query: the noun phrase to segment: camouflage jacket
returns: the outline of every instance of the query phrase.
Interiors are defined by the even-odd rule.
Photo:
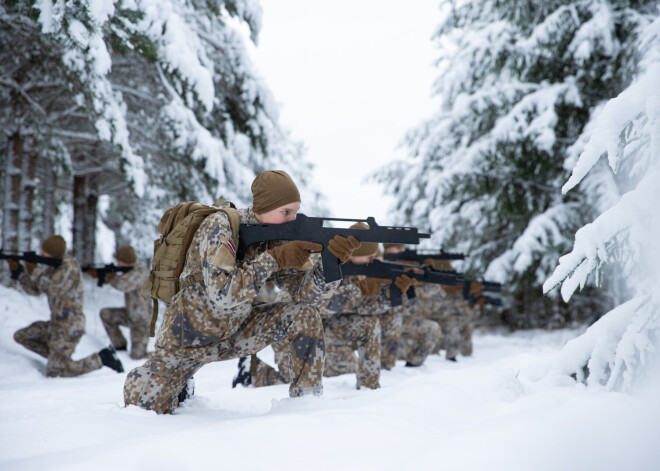
[[[340,281],[326,284],[320,260],[301,271],[289,269],[280,270],[278,264],[267,251],[274,243],[256,244],[249,248],[243,260],[236,260],[236,249],[231,237],[231,227],[227,216],[221,211],[206,218],[196,232],[186,255],[186,262],[180,277],[182,281],[200,272],[203,276],[203,281],[187,286],[174,296],[164,315],[163,322],[159,330],[157,341],[159,345],[200,346],[228,338],[238,331],[249,315],[258,292],[267,282],[272,282],[294,302],[311,305],[319,305],[330,297]],[[258,223],[251,207],[239,210],[241,223]]]
[[[378,294],[372,297],[362,295],[355,278],[341,280],[341,284],[337,289],[333,296],[321,307],[320,313],[323,318],[342,313],[355,313],[365,315],[387,314],[391,308],[389,297],[389,285],[383,286]]]
[[[120,272],[108,281],[111,286],[125,294],[125,303],[128,313],[130,319],[135,322],[143,321],[148,322],[151,318],[152,312],[149,304],[141,295],[141,289],[144,282],[147,278],[149,274],[149,270],[144,263],[137,260],[133,267],[130,271],[123,273]]]
[[[51,312],[51,320],[63,320],[83,315],[83,287],[81,269],[75,258],[68,254],[64,254],[61,265],[56,269],[50,266],[38,265],[29,276],[25,270],[19,275],[19,281],[24,290],[29,294],[33,295],[46,294]]]

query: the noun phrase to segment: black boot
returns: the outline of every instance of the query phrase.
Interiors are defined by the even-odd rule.
[[[122,364],[117,355],[115,349],[111,346],[103,349],[98,352],[101,359],[103,365],[108,367],[114,370],[119,373],[123,373],[124,369]]]
[[[251,374],[250,369],[251,363],[249,357],[241,357],[239,360],[238,367],[239,371],[232,381],[232,388],[235,388],[239,383],[245,387],[251,385]]]
[[[179,403],[181,403],[190,398],[194,395],[194,390],[195,384],[194,379],[192,376],[184,385],[183,390],[179,393],[178,397]]]
[[[451,356],[453,357],[446,357],[446,360],[453,362],[457,362],[456,356]]]
[[[114,347],[115,351],[127,351],[127,347],[128,346],[124,345],[119,347]]]
[[[422,365],[420,364],[421,365],[411,363],[411,362],[406,361],[405,366],[408,367],[418,367]]]

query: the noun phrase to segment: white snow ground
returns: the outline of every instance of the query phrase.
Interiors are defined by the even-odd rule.
[[[451,363],[436,355],[418,369],[405,368],[402,364],[382,375],[380,391],[354,390],[354,376],[325,379],[323,397],[289,399],[287,386],[232,389],[230,383],[236,371],[236,360],[208,365],[196,374],[196,394],[171,416],[161,416],[134,407],[124,408],[122,390],[125,376],[105,368],[77,378],[45,378],[45,360],[13,342],[12,332],[38,319],[48,319],[46,299],[26,296],[0,285],[0,470],[161,470],[238,469],[389,470],[432,469],[455,470],[660,470],[660,404],[660,381],[656,381],[635,395],[597,391],[578,385],[527,384],[516,376],[519,370],[557,352],[578,331],[532,332],[475,335],[474,356]],[[122,295],[107,286],[99,290],[91,280],[86,282],[85,305],[88,330],[74,357],[82,357],[105,346],[108,342],[97,313],[101,307],[122,305]],[[140,364],[119,353],[127,371]]]

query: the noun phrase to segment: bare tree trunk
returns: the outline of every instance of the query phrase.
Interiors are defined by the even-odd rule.
[[[84,252],[84,230],[86,206],[85,188],[86,184],[86,180],[84,176],[74,175],[73,180],[73,240],[72,253],[81,263]]]
[[[21,168],[21,186],[19,204],[19,227],[18,231],[19,247],[23,250],[30,250],[32,239],[32,222],[34,218],[33,209],[34,192],[36,184],[35,179],[35,162],[36,158],[33,153],[28,153],[23,156]]]
[[[98,196],[95,190],[94,177],[86,175],[82,176],[78,175],[74,177],[73,200],[74,209],[73,232],[73,254],[81,264],[94,263],[96,225]]]
[[[87,184],[86,206],[84,230],[84,256],[83,261],[89,263],[93,263],[95,258],[95,243],[97,215],[98,197],[96,189],[97,187],[94,175],[87,178],[88,186]]]
[[[56,177],[52,161],[48,158],[44,158],[43,201],[43,206],[42,225],[41,229],[42,233],[42,237],[44,240],[54,234],[54,226],[56,211],[57,211],[55,195],[56,189]]]
[[[5,177],[5,185],[3,215],[2,246],[4,250],[19,250],[19,219],[20,203],[21,181],[21,162],[23,151],[23,141],[18,133],[14,133],[8,140],[7,145],[7,165]]]

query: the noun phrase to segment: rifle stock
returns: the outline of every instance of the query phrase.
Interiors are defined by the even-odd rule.
[[[237,258],[243,258],[248,247],[253,244],[267,241],[278,240],[292,241],[297,240],[313,242],[320,244],[324,247],[321,252],[325,281],[330,282],[342,279],[342,268],[338,260],[327,248],[328,243],[336,234],[345,237],[353,236],[362,242],[419,244],[422,238],[429,238],[431,234],[421,233],[416,228],[396,226],[379,226],[373,217],[365,219],[351,219],[312,217],[299,213],[294,221],[281,224],[240,224],[239,245],[237,252]],[[325,221],[344,221],[365,222],[370,229],[357,229],[324,227]]]

